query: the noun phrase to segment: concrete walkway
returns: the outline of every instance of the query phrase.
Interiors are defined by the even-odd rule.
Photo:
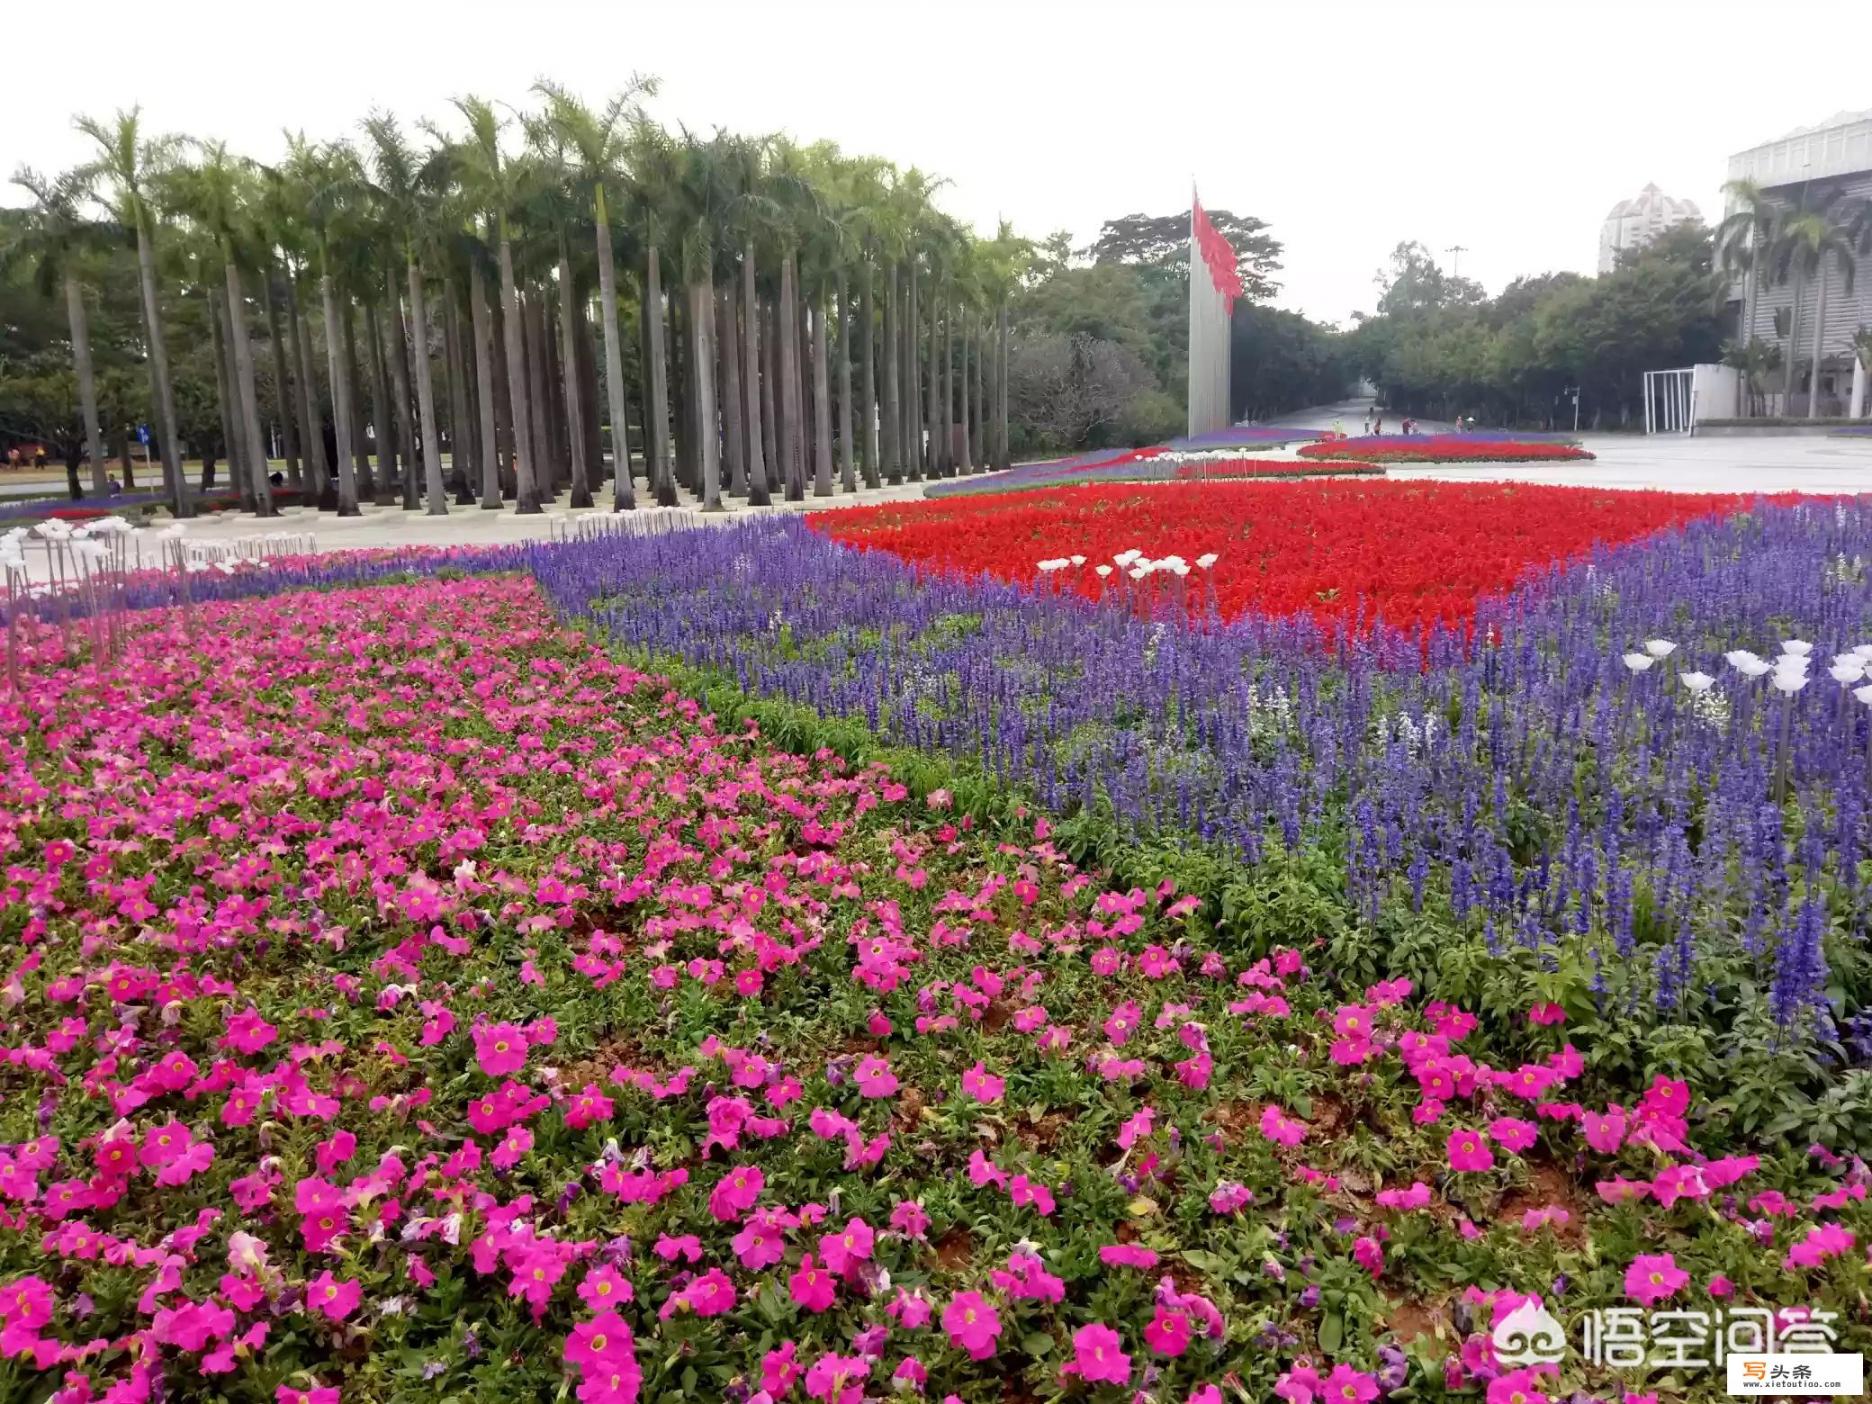
[[[1693,492],[1858,494],[1872,492],[1872,437],[1769,435],[1742,437],[1701,437],[1605,433],[1580,435],[1581,445],[1596,456],[1594,460],[1530,465],[1388,466],[1388,477],[1443,481],[1496,481]],[[1336,421],[1354,436],[1362,430],[1368,398],[1308,409],[1272,422],[1285,427],[1328,428]],[[1443,432],[1450,426],[1418,421],[1423,433]],[[1392,433],[1400,422],[1387,415],[1386,428]]]

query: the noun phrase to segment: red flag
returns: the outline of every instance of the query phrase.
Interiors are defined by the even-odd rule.
[[[1192,220],[1196,248],[1207,266],[1215,288],[1223,297],[1226,311],[1232,312],[1233,303],[1243,294],[1243,284],[1238,271],[1235,252],[1227,240],[1212,224],[1206,212],[1193,194]]]

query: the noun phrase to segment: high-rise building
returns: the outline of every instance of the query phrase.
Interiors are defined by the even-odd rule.
[[[1647,184],[1636,197],[1618,202],[1608,213],[1602,224],[1599,243],[1598,270],[1603,274],[1615,269],[1620,254],[1643,247],[1670,227],[1685,223],[1702,223],[1701,213],[1695,203],[1666,195],[1654,184]]]
[[[1739,327],[1746,318],[1748,335],[1782,351],[1784,368],[1763,376],[1772,399],[1780,400],[1790,359],[1794,370],[1792,394],[1776,406],[1785,414],[1806,415],[1815,331],[1819,331],[1819,414],[1846,414],[1852,380],[1854,333],[1872,320],[1872,269],[1857,268],[1851,293],[1847,291],[1847,271],[1838,257],[1827,257],[1816,276],[1797,276],[1793,267],[1780,279],[1765,256],[1752,279],[1737,279],[1732,292]],[[1837,224],[1847,224],[1872,196],[1872,109],[1844,113],[1730,157],[1727,179],[1753,181],[1784,213],[1803,207],[1826,213]],[[1731,195],[1726,207],[1733,212],[1736,202]],[[1798,282],[1799,306],[1794,306]]]

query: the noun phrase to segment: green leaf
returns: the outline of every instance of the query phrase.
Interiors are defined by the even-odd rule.
[[[1025,1353],[1036,1358],[1043,1357],[1050,1353],[1054,1345],[1054,1339],[1050,1334],[1043,1332],[1032,1332],[1023,1337],[1022,1348]]]
[[[1319,1342],[1322,1352],[1329,1356],[1337,1355],[1343,1343],[1344,1329],[1344,1319],[1342,1314],[1336,1311],[1327,1314],[1322,1321],[1319,1333]]]

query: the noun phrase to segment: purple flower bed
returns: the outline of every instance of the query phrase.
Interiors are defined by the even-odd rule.
[[[1868,907],[1857,869],[1870,852],[1867,709],[1826,676],[1824,658],[1872,638],[1872,592],[1862,560],[1872,542],[1872,508],[1827,504],[1769,506],[1609,552],[1482,605],[1476,650],[1453,635],[1329,637],[1307,620],[1257,619],[1190,630],[1107,606],[993,583],[922,578],[889,556],[845,551],[796,522],[529,551],[531,567],[564,612],[589,616],[623,644],[710,670],[752,695],[790,699],[824,716],[853,718],[886,740],[957,757],[1029,790],[1050,810],[1116,826],[1130,842],[1205,843],[1287,893],[1288,908],[1236,916],[1244,940],[1312,929],[1351,967],[1402,969],[1436,984],[1449,941],[1544,980],[1545,997],[1652,1028],[1702,1018],[1766,1046],[1766,1030],[1811,1029],[1825,1038],[1872,993],[1860,942]],[[1790,636],[1813,643],[1817,680],[1790,700],[1723,664],[1728,649],[1773,650]],[[1638,674],[1621,656],[1660,636],[1677,644],[1668,660]],[[1677,679],[1695,669],[1719,679],[1702,694]],[[1777,807],[1777,769],[1786,762],[1789,794]],[[1852,993],[1830,1004],[1826,990],[1844,979]]]

